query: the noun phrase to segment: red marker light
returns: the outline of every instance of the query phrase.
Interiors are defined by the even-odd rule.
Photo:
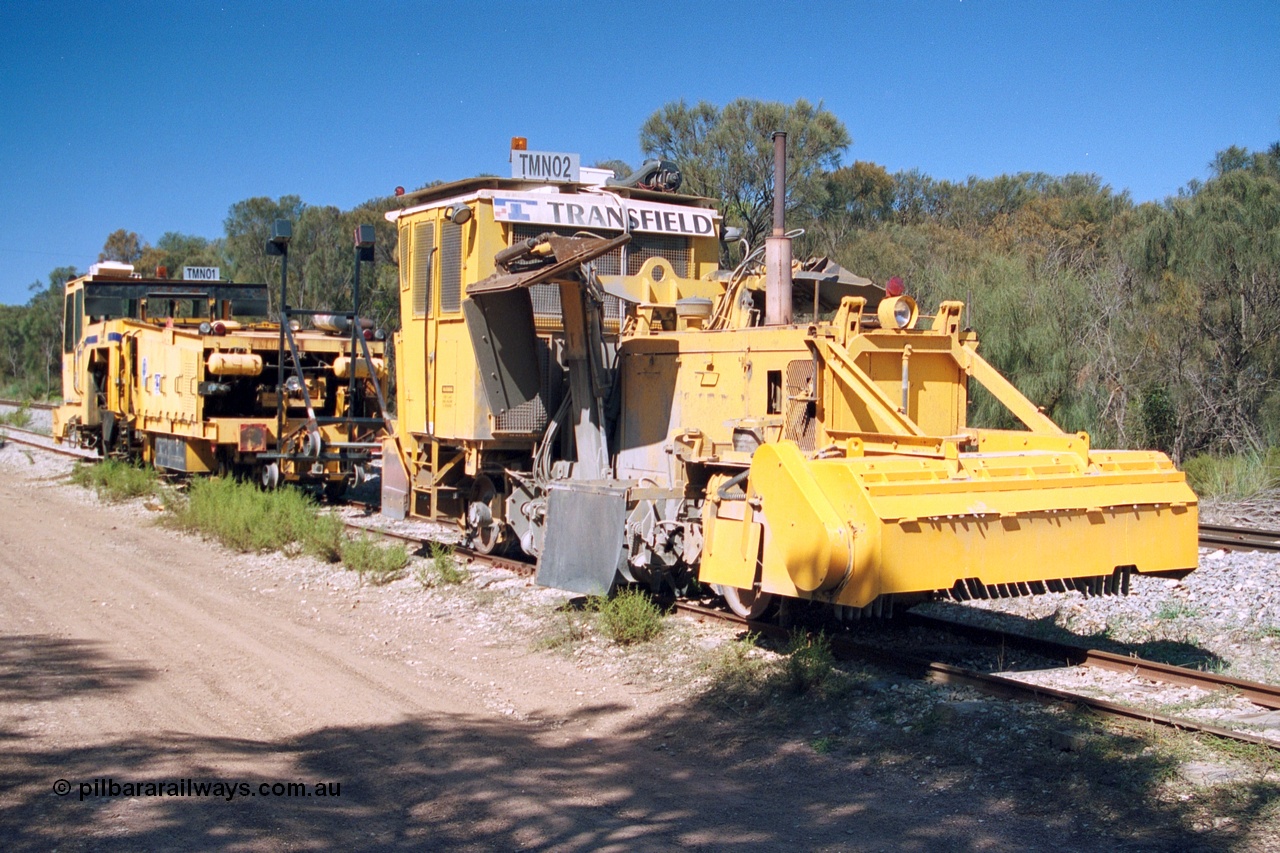
[[[370,341],[374,339],[374,331],[371,329],[364,329],[362,335],[366,341]]]
[[[393,194],[397,197],[403,196],[405,192],[404,186],[396,186]]]
[[[885,285],[886,294],[891,297],[896,297],[902,295],[905,291],[905,287],[901,278],[897,276],[892,276]]]

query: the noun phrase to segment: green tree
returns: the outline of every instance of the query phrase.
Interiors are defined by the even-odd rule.
[[[284,219],[296,224],[306,206],[297,195],[285,195],[276,200],[265,197],[255,197],[232,204],[224,223],[225,236],[223,250],[230,277],[237,281],[268,283],[271,311],[278,311],[278,291],[280,259],[266,254],[265,246],[275,220]],[[300,270],[294,262],[294,251],[290,246],[289,300],[295,303],[299,292]]]
[[[41,394],[52,394],[60,385],[63,326],[63,302],[65,283],[78,274],[75,267],[59,267],[49,273],[47,284],[36,281],[29,288],[33,294],[21,319],[20,330],[24,343],[24,373],[33,392]]]
[[[183,266],[219,266],[221,246],[219,241],[212,241],[204,237],[173,232],[165,232],[154,246],[145,246],[136,265],[139,270],[147,274],[154,274],[159,268],[164,268],[168,278],[181,278]]]
[[[640,146],[646,156],[673,160],[680,166],[684,179],[681,190],[723,201],[726,222],[743,228],[750,245],[758,245],[771,229],[773,194],[773,132],[780,130],[788,133],[787,207],[792,210],[821,208],[826,191],[822,173],[837,168],[852,139],[836,115],[801,98],[792,105],[739,98],[721,109],[705,101],[691,107],[684,100],[666,104],[646,120],[640,131]]]
[[[104,244],[103,251],[99,254],[98,261],[113,261],[134,264],[141,258],[145,245],[137,233],[119,229],[110,234]]]

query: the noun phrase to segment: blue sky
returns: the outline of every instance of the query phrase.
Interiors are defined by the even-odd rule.
[[[819,100],[844,122],[854,140],[844,162],[859,159],[954,180],[1022,171],[1091,172],[1139,201],[1164,199],[1192,178],[1204,178],[1214,152],[1233,144],[1259,150],[1280,139],[1280,2],[866,2],[499,3],[357,2],[8,2],[0,9],[0,303],[25,303],[28,285],[63,263],[87,268],[115,228],[134,230],[152,243],[168,230],[217,238],[230,204],[251,196],[297,194],[306,202],[346,208],[404,186],[506,170],[509,137],[527,135],[531,149],[581,152],[583,164],[612,157],[639,163],[638,130],[645,118],[669,100]]]

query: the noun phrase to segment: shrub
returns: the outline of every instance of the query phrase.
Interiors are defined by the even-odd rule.
[[[242,551],[263,552],[281,549],[296,542],[323,552],[334,534],[327,522],[321,522],[316,504],[310,496],[297,489],[285,488],[268,492],[254,485],[225,478],[202,478],[191,482],[187,502],[173,507],[175,523],[181,528],[208,535],[228,547]]]
[[[1280,462],[1274,450],[1265,454],[1251,453],[1222,457],[1207,455],[1200,455],[1187,460],[1183,466],[1190,485],[1200,496],[1208,498],[1242,499],[1253,497],[1280,484]]]
[[[403,544],[383,545],[367,535],[363,535],[356,539],[344,541],[341,545],[341,556],[343,564],[349,569],[357,572],[362,582],[367,579],[375,585],[383,585],[403,577],[409,561],[408,551]]]
[[[458,566],[451,547],[438,543],[431,543],[430,552],[432,567],[437,578],[444,584],[459,584],[466,580],[469,574]]]
[[[786,656],[782,674],[785,686],[794,694],[804,694],[822,687],[831,677],[834,666],[834,657],[831,650],[830,641],[822,632],[816,635],[796,634],[792,636],[784,652]]]
[[[318,513],[315,523],[307,529],[303,546],[306,552],[325,562],[334,563],[341,561],[344,541],[345,526],[341,519],[334,515]]]
[[[628,645],[651,640],[661,632],[663,625],[660,611],[650,598],[638,589],[623,589],[611,598],[599,602],[597,622],[602,632],[617,644]]]
[[[31,416],[29,406],[25,404],[12,411],[0,414],[0,424],[8,425],[20,429],[29,429],[31,422]]]
[[[585,614],[571,607],[563,607],[558,610],[562,618],[556,621],[551,629],[534,643],[534,648],[552,650],[575,644],[586,638],[587,634],[587,619]]]
[[[763,675],[768,667],[755,653],[759,636],[754,633],[748,633],[743,638],[719,646],[709,662],[710,680],[708,691],[711,696],[725,706],[734,707],[747,704],[751,697],[758,695]]]
[[[157,481],[154,469],[140,467],[116,460],[106,460],[95,464],[78,463],[71,473],[71,481],[86,488],[93,488],[100,498],[112,502],[118,502],[130,499],[154,494],[157,489]]]

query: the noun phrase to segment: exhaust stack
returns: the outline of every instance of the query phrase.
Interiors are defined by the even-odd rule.
[[[772,235],[766,239],[766,271],[765,326],[788,325],[792,324],[792,248],[790,238],[785,236],[784,216],[786,183],[785,175],[786,161],[786,132],[776,130],[772,137],[774,144],[774,194]]]

